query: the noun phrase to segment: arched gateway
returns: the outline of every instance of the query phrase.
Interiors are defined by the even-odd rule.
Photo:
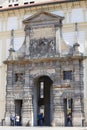
[[[52,117],[51,110],[51,103],[52,105],[51,96],[52,94],[51,93],[53,80],[52,82],[51,78],[45,75],[44,75],[42,76],[41,76],[37,78],[36,78],[35,82],[34,86],[35,85],[33,89],[34,89],[34,103],[33,101],[34,105],[34,125],[41,126],[50,126],[51,124]],[[43,117],[42,122],[40,121],[39,117],[42,113]]]
[[[14,47],[13,39],[14,37],[12,29],[11,36],[11,43],[9,51],[9,58],[3,63],[7,64],[7,68],[6,103],[6,108],[5,119],[6,125],[10,125],[9,117],[12,112],[15,116],[16,112],[20,117],[20,125],[27,126],[64,126],[82,126],[84,119],[83,91],[84,87],[83,82],[83,60],[84,58],[78,49],[79,45],[78,43],[75,43],[71,46],[64,42],[62,35],[62,20],[65,18],[46,12],[38,12],[38,13],[24,20],[23,22],[25,25],[25,38],[24,42],[22,46],[19,50],[15,52],[13,47]],[[42,121],[38,120],[42,118]]]

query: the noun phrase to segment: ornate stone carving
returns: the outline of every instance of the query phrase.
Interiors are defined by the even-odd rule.
[[[55,38],[48,39],[44,38],[40,38],[42,39],[34,40],[34,39],[30,41],[30,56],[33,57],[37,57],[46,56],[50,55],[50,56],[55,54]]]
[[[21,92],[15,92],[14,94],[14,98],[17,99],[22,99],[23,97],[23,92],[19,91]]]
[[[24,81],[24,74],[22,73],[16,73],[15,76],[15,80],[16,84],[19,83],[23,83]]]
[[[18,61],[18,60],[6,62],[7,64],[7,76],[6,101],[7,99],[6,106],[6,120],[8,118],[7,114],[14,111],[15,113],[15,107],[18,108],[16,103],[15,100],[21,100],[22,104],[22,108],[21,107],[20,112],[22,109],[22,114],[21,117],[22,121],[22,125],[26,125],[26,124],[29,120],[29,123],[33,125],[37,125],[37,117],[38,113],[36,112],[40,110],[38,105],[39,99],[38,101],[40,84],[42,81],[45,86],[44,87],[44,92],[48,93],[48,95],[44,95],[46,104],[43,105],[47,108],[47,111],[44,110],[46,114],[50,112],[50,116],[49,117],[52,122],[51,124],[57,126],[64,126],[64,122],[66,117],[65,118],[67,101],[65,105],[64,100],[65,99],[72,99],[73,103],[72,119],[75,125],[76,120],[80,122],[82,120],[79,116],[79,111],[82,115],[83,113],[83,104],[81,100],[81,97],[83,93],[83,87],[84,87],[82,83],[83,81],[83,69],[82,64],[83,56],[82,59],[78,57],[77,56],[75,60],[72,54],[72,57],[66,55],[62,58],[61,55],[57,57],[57,53],[58,54],[56,50],[59,49],[57,45],[58,45],[58,39],[54,38],[57,36],[56,32],[50,32],[52,31],[55,24],[49,26],[49,32],[48,29],[49,22],[44,21],[46,22],[45,28],[45,30],[41,23],[40,25],[40,20],[37,26],[32,25],[37,23],[33,20],[40,18],[38,19],[43,19],[43,15],[37,16],[39,17],[34,19],[30,19],[35,22],[34,23],[29,23],[29,25],[25,25],[26,45],[25,43],[26,47],[21,48],[26,51],[24,59],[23,58]],[[74,78],[66,80],[63,79],[63,71],[69,71],[67,70],[72,70],[73,75]],[[45,12],[46,20],[48,20],[48,14],[47,16]],[[41,33],[41,29],[43,33],[43,29],[44,31],[44,37]],[[64,50],[68,49],[67,48],[64,43]],[[53,14],[50,18],[50,19],[53,18]],[[46,101],[47,99],[48,98],[51,100]],[[76,118],[76,111],[78,115]],[[42,28],[37,30],[36,31],[37,28]],[[83,122],[79,123],[77,124],[79,125]],[[26,56],[28,56],[27,60]],[[45,115],[46,119],[47,115]],[[28,20],[27,23],[25,24],[28,24]],[[61,26],[61,22],[60,25],[58,26]],[[62,44],[62,40],[61,43],[59,44]],[[30,28],[31,25],[31,30]],[[38,37],[37,35],[38,32]],[[45,35],[48,34],[47,36]]]

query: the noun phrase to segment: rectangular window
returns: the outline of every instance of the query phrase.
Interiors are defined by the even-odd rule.
[[[9,5],[9,7],[13,6],[11,5],[13,4]]]
[[[15,82],[23,82],[23,73],[16,73],[15,76]]]
[[[40,98],[44,98],[44,82],[40,82]]]
[[[18,6],[20,4],[14,4],[14,6]]]
[[[30,4],[33,4],[34,2],[35,1],[31,1]]]
[[[28,2],[23,3],[26,4],[28,4]]]
[[[72,80],[72,71],[63,71],[63,80]]]

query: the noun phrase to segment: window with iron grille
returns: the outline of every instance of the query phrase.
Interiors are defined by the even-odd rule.
[[[63,71],[63,80],[72,80],[72,71],[71,70],[69,71]]]

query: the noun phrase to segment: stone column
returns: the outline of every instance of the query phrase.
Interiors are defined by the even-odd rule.
[[[32,96],[27,92],[25,92],[27,96],[25,97],[24,98],[23,102],[22,115],[22,125],[25,126],[33,126],[33,120],[32,122],[33,118],[32,108],[33,110],[32,105]]]
[[[30,76],[29,71],[28,66],[29,68],[28,64],[25,68],[26,68],[25,73],[25,80],[24,93],[23,107],[22,112],[22,125],[25,126],[30,125],[28,126],[33,126],[33,102],[32,99],[33,101],[32,97],[33,99],[32,92],[32,83],[31,85],[32,81],[29,80],[31,80],[29,74]]]
[[[65,19],[64,20],[64,24],[68,23],[68,12],[67,14],[68,10],[66,10],[68,9],[64,10],[64,15]]]
[[[26,26],[25,29],[25,33],[26,37],[25,35],[26,47],[26,57],[29,58],[29,54],[30,54],[29,50],[30,44],[30,28],[27,24]]]
[[[6,101],[6,113],[5,122],[6,126],[10,126],[10,118],[11,112],[15,117],[15,110],[14,99],[13,98],[9,93],[8,91],[7,97],[5,98],[7,98]]]
[[[86,8],[83,8],[83,19],[85,23],[86,21]]]
[[[68,19],[69,23],[73,22],[71,20],[72,13],[72,10],[70,9],[69,8],[68,13],[69,21]]]
[[[81,101],[80,97],[76,97],[78,98],[74,98],[73,103],[73,113],[72,118],[73,116],[73,123],[72,121],[73,125],[74,126],[78,126],[78,127],[82,126],[82,122],[83,116],[82,118],[83,114],[82,116],[81,105]]]
[[[0,17],[1,21],[0,19],[1,23],[1,27],[0,31],[3,31],[3,25],[4,27],[3,22],[4,18],[3,20],[3,14],[1,12]]]
[[[34,114],[33,116],[34,112],[34,106],[33,102],[34,98],[33,100],[34,96],[33,94],[34,94],[33,90],[34,86],[34,81],[33,77],[29,75],[29,83],[30,81],[29,86],[31,91],[30,92],[31,96],[30,101],[31,99],[30,106],[30,125],[33,126],[34,124]]]
[[[24,20],[25,10],[21,10],[20,13],[20,29],[24,30],[22,29],[24,29],[24,25],[22,21]]]
[[[20,11],[19,10],[15,10],[14,14],[17,18],[17,28],[19,31],[20,27]]]
[[[74,70],[74,77],[75,83],[76,81],[79,82],[80,81],[80,77],[79,72],[80,71],[79,64],[79,60],[75,60],[74,62],[73,60]],[[78,87],[78,89],[79,89],[79,88]]]
[[[59,55],[60,51],[60,30],[58,26],[56,26],[56,55]]]
[[[64,116],[63,103],[63,99],[60,99],[60,96],[62,93],[59,88],[58,88],[54,86],[53,87],[53,110],[52,115],[53,113],[52,120],[52,126],[64,126]]]
[[[7,83],[6,96],[6,110],[5,121],[6,125],[10,125],[10,116],[12,112],[14,115],[15,111],[14,103],[12,91],[13,91],[13,77],[12,72],[13,66],[10,64],[7,69]]]
[[[3,13],[4,21],[3,20],[3,24],[2,28],[3,26],[3,31],[6,31],[7,29],[7,25],[8,17],[8,13]]]
[[[84,93],[83,92],[83,83],[82,72],[82,68],[79,66],[81,65],[79,61],[80,60],[76,60],[73,62],[74,68],[74,83],[75,81],[74,89],[75,97],[73,101],[73,126],[82,126],[83,115],[84,113],[83,98]],[[81,96],[78,96],[79,95]]]
[[[87,59],[85,59],[84,62],[84,104],[85,118],[85,126],[87,126]],[[85,33],[85,39],[86,37],[85,42],[85,54],[83,54],[87,56],[87,30]]]
[[[17,16],[17,18],[18,24],[17,29],[20,29],[20,20],[21,18],[19,12],[16,12]],[[18,14],[17,15],[17,13],[18,13]]]

